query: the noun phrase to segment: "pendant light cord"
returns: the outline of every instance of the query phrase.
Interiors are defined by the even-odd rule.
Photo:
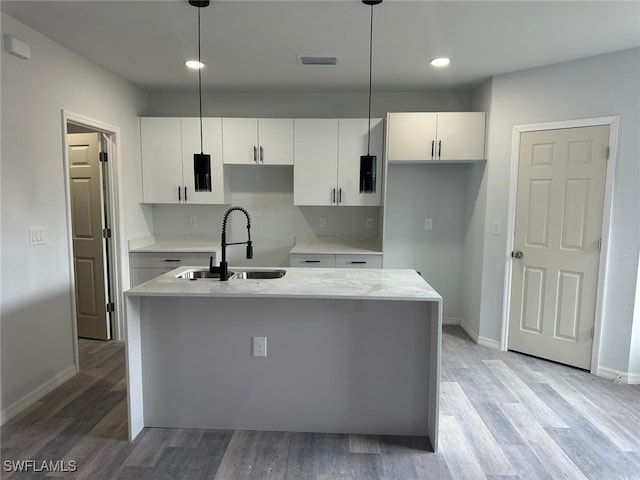
[[[202,109],[202,93],[201,76],[202,66],[198,70],[198,77],[199,99],[199,108],[200,134],[201,154],[203,154],[203,132]],[[200,11],[201,7],[199,6],[197,7],[198,15],[198,61],[201,65],[201,28]]]
[[[373,27],[373,4],[369,6],[371,11],[370,18],[370,27],[369,50],[369,83],[368,106],[368,127],[367,150],[367,155],[370,156],[370,144],[371,122],[371,114],[372,92],[372,49]]]

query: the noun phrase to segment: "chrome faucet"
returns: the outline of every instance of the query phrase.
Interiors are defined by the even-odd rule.
[[[249,214],[247,210],[238,206],[233,206],[226,211],[223,218],[221,241],[222,256],[218,267],[213,266],[213,255],[210,259],[210,273],[219,273],[220,277],[220,281],[227,281],[229,277],[228,271],[228,267],[226,259],[226,247],[229,245],[233,245],[246,244],[246,258],[250,260],[253,256],[253,249],[250,234],[251,223]],[[247,229],[248,237],[247,241],[227,243],[226,240],[226,228],[228,216],[232,211],[241,211],[246,216],[247,222]]]

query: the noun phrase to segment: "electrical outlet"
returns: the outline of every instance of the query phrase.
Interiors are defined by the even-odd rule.
[[[252,337],[252,357],[267,357],[267,337]]]
[[[325,217],[320,217],[319,220],[319,227],[324,229],[325,227],[326,229],[327,219],[326,217]]]
[[[369,229],[373,229],[374,227],[374,218],[370,217],[366,219],[366,228]]]
[[[491,230],[492,235],[493,235],[497,236],[501,234],[501,222],[499,221],[492,221],[492,225]]]
[[[196,215],[189,215],[189,226],[192,227],[197,227],[197,219]]]
[[[432,218],[425,218],[424,229],[427,230],[432,230],[433,225]]]

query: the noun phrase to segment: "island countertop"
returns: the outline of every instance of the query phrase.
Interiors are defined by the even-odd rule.
[[[253,279],[231,279],[225,282],[214,279],[202,279],[192,280],[177,278],[181,273],[203,267],[180,267],[124,292],[126,296],[224,297],[307,298],[329,298],[359,300],[442,301],[441,297],[415,270],[405,269],[353,269],[331,268],[278,268],[287,272],[282,278],[261,280]],[[262,268],[229,267],[230,271],[237,272],[247,270],[271,270]]]

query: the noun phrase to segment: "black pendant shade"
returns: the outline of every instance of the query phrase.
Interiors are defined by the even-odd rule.
[[[373,6],[382,2],[382,0],[362,0],[363,4],[370,6],[371,11],[370,22],[369,53],[369,84],[368,107],[368,122],[367,145],[367,154],[360,157],[360,176],[359,189],[360,193],[376,193],[376,179],[377,157],[370,154],[371,115],[371,101],[372,79],[372,48],[373,26]]]
[[[194,153],[194,183],[196,192],[212,192],[211,163],[211,155],[203,153],[203,132],[202,109],[202,94],[201,67],[198,71],[199,114],[200,126],[200,143],[201,149],[200,153]],[[209,0],[189,0],[189,4],[198,9],[198,61],[201,62],[201,48],[200,9],[209,5]]]

